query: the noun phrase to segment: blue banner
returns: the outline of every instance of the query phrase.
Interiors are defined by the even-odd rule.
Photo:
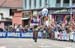
[[[33,32],[0,32],[0,38],[32,38],[33,36]],[[42,33],[40,32],[38,32],[38,37],[42,37]]]

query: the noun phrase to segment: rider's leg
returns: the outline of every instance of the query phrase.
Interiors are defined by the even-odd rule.
[[[38,32],[33,32],[33,38],[35,42],[37,42],[38,34]]]

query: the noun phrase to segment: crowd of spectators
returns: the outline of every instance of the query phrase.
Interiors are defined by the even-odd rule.
[[[66,24],[63,23],[56,23],[56,22],[50,24],[49,26],[41,25],[38,26],[39,28],[38,28],[38,32],[42,32],[42,36],[43,36],[43,38],[51,38],[51,39],[57,39],[58,38],[58,39],[62,39],[62,35],[65,35],[65,40],[66,40],[66,38],[68,38],[67,40],[69,40],[70,35],[75,32],[75,23],[74,22],[71,22],[71,21]],[[33,32],[34,28],[28,25],[25,26],[25,27],[22,27],[21,25],[14,25],[14,26],[5,27],[5,29],[0,28],[0,32],[3,32],[3,31],[8,31],[8,32]],[[69,36],[69,37],[66,37],[66,36]],[[71,38],[72,38],[72,35]]]

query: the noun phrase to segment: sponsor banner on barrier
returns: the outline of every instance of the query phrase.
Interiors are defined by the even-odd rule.
[[[75,31],[73,34],[73,41],[75,41]]]
[[[7,33],[7,36],[10,37],[20,37],[20,33],[10,32],[12,33]]]
[[[70,35],[70,40],[73,40],[73,36],[74,32],[71,32]]]
[[[22,32],[21,37],[33,37],[33,33],[23,33]],[[42,37],[42,33],[40,32],[38,32],[38,37]]]
[[[40,32],[38,32],[38,37],[42,37],[42,33]]]
[[[15,37],[20,37],[18,38],[25,37],[23,38],[27,37],[26,38],[28,37],[29,38],[33,37],[33,32],[26,32],[28,33],[22,32],[0,32],[0,37],[3,38],[1,37],[6,37],[6,38],[10,37],[14,38]],[[40,32],[38,32],[38,37],[42,37],[42,33]]]
[[[6,36],[6,32],[0,32],[0,37],[5,37]]]
[[[21,33],[21,37],[33,37],[33,33]]]

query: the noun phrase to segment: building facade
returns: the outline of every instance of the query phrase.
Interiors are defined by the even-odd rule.
[[[33,15],[36,11],[37,13],[40,12],[43,8],[47,8],[49,11],[49,15],[52,15],[52,19],[53,17],[55,21],[60,22],[63,21],[64,23],[65,16],[69,16],[67,17],[72,16],[74,16],[75,12],[75,11],[72,10],[75,10],[74,7],[75,9],[74,5],[75,7],[75,0],[23,0],[23,7],[24,11],[32,11],[32,13]],[[60,20],[61,21],[59,21],[59,20]]]
[[[67,8],[73,5],[75,5],[75,1],[73,0],[23,0],[23,6],[24,10],[37,9],[41,9],[45,7],[50,8],[56,8],[60,7],[61,8],[62,7]]]
[[[16,18],[16,16],[18,16],[17,12],[19,12],[18,9],[22,9],[22,0],[0,0],[0,28],[3,28],[4,29],[6,26],[9,26],[14,24],[14,22],[18,22],[18,21],[15,21],[15,18],[17,19],[18,17]],[[17,23],[17,24],[20,24],[20,23]],[[15,15],[16,13],[17,15]],[[21,13],[21,12],[20,12]],[[14,17],[15,17],[15,18]],[[14,21],[13,21],[14,20]]]

